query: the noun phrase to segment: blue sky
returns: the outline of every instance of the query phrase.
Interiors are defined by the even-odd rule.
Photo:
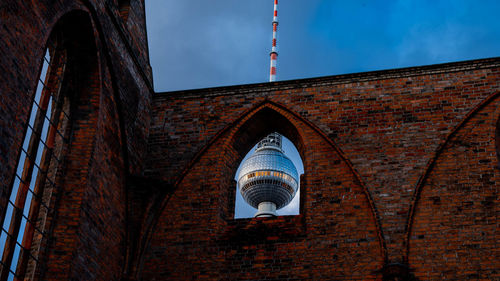
[[[384,1],[362,0],[339,1],[333,0],[280,0],[279,5],[278,50],[278,80],[286,80],[421,65],[500,56],[500,22],[498,14],[500,10],[500,1],[486,0],[388,0]],[[243,0],[146,0],[146,8],[150,55],[156,91],[165,91],[264,82],[268,81],[269,69],[269,54],[271,46],[273,0]]]
[[[488,0],[341,0],[279,0],[278,54],[277,80],[287,80],[448,62],[500,56],[500,1]],[[157,92],[231,85],[267,82],[269,78],[269,70],[272,30],[273,0],[146,0],[146,11],[151,64],[153,69],[155,88]],[[239,195],[236,199],[236,217],[251,217],[256,211],[243,203]],[[301,160],[292,144],[284,142],[284,149],[297,166],[301,166]],[[281,214],[294,214],[298,212],[297,199]]]

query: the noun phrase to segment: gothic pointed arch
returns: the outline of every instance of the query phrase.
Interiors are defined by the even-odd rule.
[[[93,10],[82,9],[72,10],[59,17],[51,30],[47,45],[54,62],[61,63],[54,74],[58,77],[59,87],[53,89],[50,84],[44,85],[49,93],[57,95],[57,99],[53,99],[53,108],[59,103],[63,112],[57,126],[58,131],[54,143],[54,154],[57,159],[51,161],[47,171],[49,180],[45,181],[40,213],[37,219],[36,231],[34,237],[31,250],[29,260],[26,276],[42,279],[73,279],[83,272],[99,272],[104,279],[120,279],[123,249],[120,245],[124,236],[124,227],[115,227],[120,224],[124,224],[124,207],[115,202],[124,202],[123,181],[125,177],[125,167],[122,142],[121,126],[111,87],[106,81],[111,81],[110,72],[102,51],[103,46]],[[102,213],[98,220],[93,210],[115,210],[111,213]],[[72,262],[75,255],[86,256],[86,260],[76,263]],[[88,248],[75,246],[90,242],[94,247]],[[112,255],[116,262],[103,264]],[[115,238],[104,243],[111,236]],[[68,251],[69,247],[75,250]]]
[[[192,274],[201,271],[214,274],[224,268],[228,279],[239,279],[244,274],[251,274],[244,270],[238,273],[230,268],[241,260],[241,238],[264,248],[264,241],[275,241],[263,251],[275,251],[278,242],[297,257],[309,254],[301,248],[290,248],[304,243],[305,229],[334,237],[314,252],[319,257],[327,259],[333,274],[340,274],[339,270],[347,274],[355,267],[349,263],[357,259],[372,259],[371,268],[365,268],[367,274],[373,274],[382,267],[386,259],[384,245],[376,216],[362,183],[350,164],[333,142],[308,122],[285,107],[270,101],[265,101],[246,112],[217,134],[197,155],[179,177],[173,190],[164,200],[154,227],[149,230],[150,236],[143,259],[141,278],[154,278],[157,274],[168,275],[173,278]],[[273,131],[277,131],[290,139],[297,148],[303,160],[305,173],[301,186],[301,214],[297,216],[281,217],[275,222],[270,221],[265,226],[260,219],[233,220],[234,181],[233,177],[240,162],[248,151],[260,138]],[[349,243],[355,243],[366,249],[365,255],[350,259]],[[155,264],[155,259],[166,259],[172,262],[162,263],[162,268],[149,271],[150,265]],[[197,252],[198,247],[186,247],[186,245],[202,245],[215,250],[205,253]],[[195,255],[200,262],[189,262],[191,269],[184,268],[188,258]],[[249,253],[247,258],[258,264],[260,260],[255,260],[255,253]],[[286,263],[293,262],[292,258],[284,260],[279,266],[285,270]],[[350,238],[336,236],[340,233],[349,233]],[[234,253],[227,250],[232,247],[239,247]],[[173,233],[182,233],[174,238]]]
[[[15,276],[28,279],[41,278],[39,274],[46,273],[40,269],[52,262],[47,252],[50,247],[56,248],[61,245],[52,244],[60,235],[56,226],[67,227],[68,220],[78,219],[77,216],[62,216],[58,218],[55,214],[64,213],[65,207],[57,199],[65,197],[67,190],[73,191],[72,187],[82,188],[85,184],[81,181],[74,181],[75,178],[84,178],[89,169],[89,153],[93,148],[96,123],[100,101],[101,83],[101,71],[99,67],[99,58],[91,20],[87,12],[80,10],[74,10],[59,18],[55,24],[45,45],[45,56],[41,57],[41,73],[45,72],[44,78],[40,78],[32,94],[31,117],[26,122],[25,140],[19,154],[24,164],[17,171],[12,187],[15,202],[10,202],[13,216],[8,217],[5,221],[9,226],[9,241],[3,252],[2,259],[1,280]],[[18,257],[13,259],[11,243],[17,244],[22,250]],[[29,214],[21,216],[24,209],[29,207]],[[24,231],[20,232],[19,223],[25,223]],[[69,230],[63,234],[71,236],[70,228],[64,228]],[[71,256],[58,253],[67,259]],[[79,208],[76,203],[72,208]]]
[[[405,259],[417,277],[454,279],[491,278],[495,270],[489,257],[494,256],[494,249],[479,247],[479,243],[496,243],[496,224],[490,218],[495,216],[495,203],[498,199],[497,188],[500,184],[500,178],[498,172],[498,129],[500,114],[500,92],[495,92],[470,111],[445,139],[436,151],[434,156],[429,162],[415,189],[406,228],[405,251]],[[479,265],[470,263],[471,259],[479,263],[482,270],[477,272],[467,267]],[[445,268],[448,270],[429,270],[429,268]],[[429,275],[430,271],[434,276]]]
[[[99,58],[90,15],[85,10],[74,10],[62,16],[54,26],[51,44],[57,49],[66,53],[66,64],[61,89],[62,95],[66,100],[68,123],[66,130],[67,145],[63,145],[61,155],[65,165],[63,169],[57,172],[59,176],[55,179],[56,187],[51,190],[53,199],[48,202],[54,210],[53,215],[46,214],[47,225],[50,230],[50,240],[40,242],[48,248],[60,249],[64,247],[60,241],[65,240],[67,244],[72,245],[78,241],[78,227],[66,227],[72,225],[81,218],[78,211],[81,206],[82,195],[89,183],[86,179],[79,182],[72,180],[76,177],[87,179],[90,172],[89,168],[95,141],[95,130],[90,128],[97,126],[98,114],[100,105],[101,81],[101,71],[99,65]],[[61,250],[55,255],[49,255],[47,251],[40,254],[40,258],[47,267],[69,263],[71,256]],[[50,270],[39,274],[44,274],[42,278],[54,277],[63,279],[70,277],[64,274]],[[63,228],[67,229],[64,233],[59,230]],[[66,216],[71,212],[74,216]],[[60,198],[57,202],[54,198]]]

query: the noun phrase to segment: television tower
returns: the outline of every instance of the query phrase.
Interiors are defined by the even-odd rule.
[[[254,217],[270,217],[277,216],[276,210],[280,209],[289,204],[296,194],[298,187],[298,182],[299,176],[296,168],[292,161],[284,154],[282,147],[282,136],[276,132],[268,135],[258,143],[255,153],[243,162],[238,177],[238,184],[241,195],[247,203],[258,210]]]
[[[272,49],[270,55],[271,60],[270,65],[270,82],[272,82],[276,81],[276,73],[277,57],[278,55],[276,46],[277,38],[276,40],[277,35],[278,19],[277,14],[277,10],[278,0],[274,0],[274,12],[272,26],[273,24],[273,34]]]

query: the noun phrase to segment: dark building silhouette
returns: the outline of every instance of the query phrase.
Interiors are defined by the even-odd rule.
[[[147,44],[143,1],[57,0],[22,1],[4,0],[0,5],[0,210],[3,240],[0,281],[10,278],[33,280],[485,280],[500,280],[498,214],[500,131],[500,58],[297,80],[154,94]],[[245,154],[262,138],[275,131],[293,141],[303,159],[299,215],[268,218],[234,219],[235,172]],[[49,66],[44,76],[43,65]]]

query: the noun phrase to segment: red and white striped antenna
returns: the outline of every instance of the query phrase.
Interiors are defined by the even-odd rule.
[[[277,35],[278,19],[277,14],[277,10],[278,0],[274,0],[274,13],[272,25],[273,25],[273,34],[272,49],[270,55],[271,60],[270,67],[270,82],[272,82],[276,81],[276,76],[277,56],[278,56],[277,49],[277,38],[276,40]]]

